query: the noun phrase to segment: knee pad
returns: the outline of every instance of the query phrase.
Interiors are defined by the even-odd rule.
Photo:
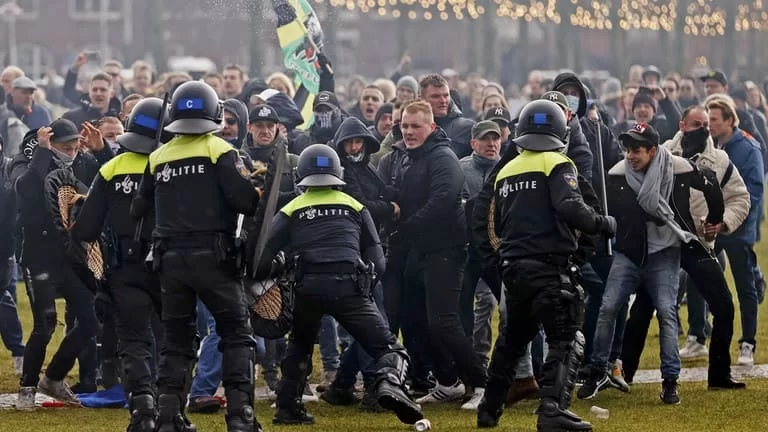
[[[390,351],[381,356],[376,363],[377,375],[376,383],[385,379],[395,385],[399,386],[405,383],[408,372],[410,359],[404,347],[401,344],[397,343],[390,346]]]

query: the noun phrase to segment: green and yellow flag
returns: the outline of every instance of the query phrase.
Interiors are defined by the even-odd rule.
[[[278,18],[277,29],[278,40],[282,50],[285,67],[295,72],[296,76],[296,93],[294,97],[294,101],[301,112],[305,122],[301,127],[306,128],[312,125],[313,117],[312,105],[315,96],[319,91],[320,76],[319,72],[320,68],[317,58],[317,52],[322,48],[323,40],[323,33],[317,16],[307,0],[272,0],[273,7]]]

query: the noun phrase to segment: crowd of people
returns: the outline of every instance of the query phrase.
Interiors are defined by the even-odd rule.
[[[37,392],[77,406],[80,395],[124,384],[131,415],[129,431],[194,431],[183,412],[214,413],[223,405],[215,394],[221,383],[226,388],[228,431],[261,430],[253,412],[253,362],[276,403],[275,424],[313,424],[303,403],[320,400],[372,412],[394,411],[407,424],[421,419],[421,405],[459,401],[462,410],[477,411],[478,427],[496,427],[505,405],[540,398],[539,431],[592,429],[568,408],[572,394],[591,400],[607,388],[629,393],[654,312],[660,325],[661,402],[680,404],[677,384],[683,360],[707,357],[709,389],[744,389],[731,375],[735,306],[723,271],[729,264],[739,305],[738,365],[754,365],[758,311],[766,286],[754,249],[762,219],[768,133],[765,88],[751,81],[735,83],[719,68],[697,77],[634,65],[625,81],[613,77],[598,83],[566,71],[549,80],[538,70],[512,98],[499,83],[449,70],[412,77],[406,57],[391,78],[340,77],[325,60],[310,119],[294,101],[293,79],[279,71],[261,80],[232,63],[196,79],[186,73],[156,74],[148,63],[134,62],[131,81],[122,79],[123,64],[109,60],[92,76],[81,73],[88,59],[81,53],[62,80],[37,81],[12,65],[0,72],[0,232],[1,266],[0,330],[20,380],[17,409],[33,409]],[[294,325],[284,336],[269,340],[251,331],[242,279],[274,279],[276,267],[298,269]],[[259,228],[237,221],[237,214],[254,215],[263,223],[275,216],[263,256],[236,258],[235,236],[245,229],[250,246]],[[55,298],[65,298],[67,333],[41,378],[45,355],[57,322]],[[17,309],[17,281],[24,281],[35,321],[28,341],[23,341]],[[376,270],[369,289],[340,277],[361,278],[360,259],[370,259]],[[310,387],[312,346],[318,341],[322,379]],[[264,214],[270,186],[277,189],[275,214]],[[61,185],[71,185],[78,193],[62,208]],[[64,378],[78,361],[80,382],[70,387]],[[366,302],[334,293],[359,288]],[[679,307],[688,304],[688,323],[680,322]],[[144,268],[146,254],[154,255],[154,270]],[[90,252],[103,251],[96,271]],[[283,250],[289,262],[272,261]],[[491,328],[497,308],[500,328]]]

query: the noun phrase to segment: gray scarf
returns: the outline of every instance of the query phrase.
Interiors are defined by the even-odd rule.
[[[57,167],[61,169],[66,169],[71,167],[73,163],[75,158],[71,157],[67,154],[58,150],[52,146],[50,148],[54,155],[53,160]]]
[[[651,161],[645,173],[633,171],[625,158],[625,177],[628,184],[637,195],[637,199],[640,206],[646,213],[653,217],[664,221],[672,229],[682,242],[686,243],[695,239],[695,235],[680,228],[674,219],[674,213],[669,204],[669,200],[674,186],[674,172],[672,154],[665,148],[660,146],[655,157]]]

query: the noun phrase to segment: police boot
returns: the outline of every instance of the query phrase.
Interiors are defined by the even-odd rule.
[[[159,397],[158,403],[159,407],[156,429],[156,432],[197,432],[196,426],[190,423],[182,412],[181,406],[182,406],[180,398],[176,395],[172,394],[164,394]]]
[[[273,419],[273,424],[280,425],[285,425],[314,424],[314,418],[306,410],[300,398],[299,398],[287,403],[280,403],[278,398],[277,410]]]
[[[537,412],[538,416],[537,427],[537,432],[587,432],[592,431],[592,425],[584,421],[574,413],[566,409],[560,408],[555,400],[542,400]]]
[[[377,391],[379,404],[384,408],[388,410],[394,411],[400,421],[405,424],[413,424],[424,418],[422,411],[420,406],[410,399],[402,388],[394,385],[388,381],[382,380],[378,385]]]
[[[325,391],[321,393],[320,398],[331,405],[340,406],[346,406],[358,403],[358,399],[354,392],[354,388],[341,388],[334,383],[327,387]]]
[[[130,406],[131,420],[126,432],[154,432],[156,425],[155,419],[156,417],[155,405],[153,396],[148,393],[130,397]]]
[[[226,421],[227,427],[227,432],[262,432],[261,426],[258,422],[255,417],[253,406],[253,401],[246,389],[226,389],[227,407]]]
[[[482,401],[478,407],[477,422],[478,428],[492,428],[498,426],[499,420],[503,413],[505,399],[508,391],[508,387],[505,383],[492,379],[488,381]]]

